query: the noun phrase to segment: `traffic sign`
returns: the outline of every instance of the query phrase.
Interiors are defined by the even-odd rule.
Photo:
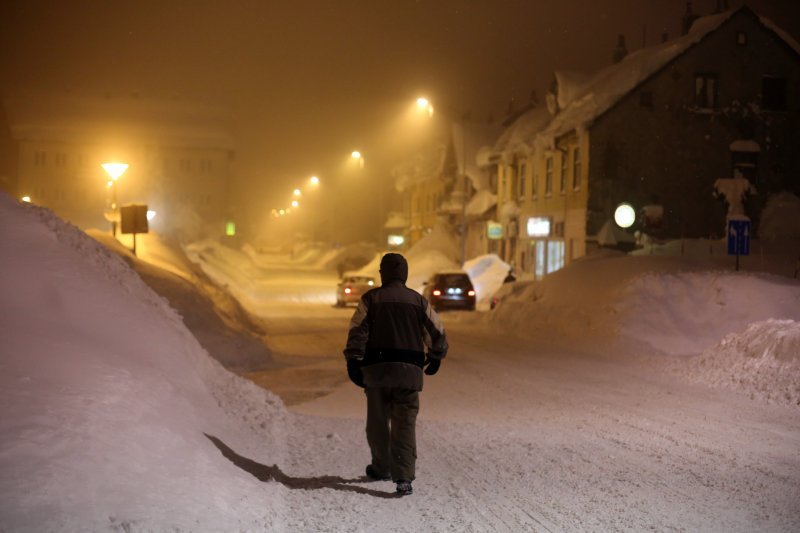
[[[750,220],[745,220],[733,219],[728,221],[728,238],[727,245],[728,255],[745,256],[749,255],[750,243],[750,236],[751,224]]]

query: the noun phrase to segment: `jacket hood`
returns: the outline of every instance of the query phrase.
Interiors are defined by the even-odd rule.
[[[406,260],[401,254],[393,253],[387,253],[382,257],[380,265],[380,273],[382,284],[388,284],[390,281],[399,280],[405,283],[408,277],[408,264]]]

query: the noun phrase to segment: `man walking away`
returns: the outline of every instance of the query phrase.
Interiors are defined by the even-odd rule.
[[[382,285],[363,294],[351,321],[345,353],[348,375],[353,383],[364,388],[367,400],[367,414],[366,433],[372,460],[366,468],[366,475],[373,480],[392,480],[396,482],[398,495],[412,494],[412,482],[415,478],[416,444],[415,426],[419,405],[418,393],[422,390],[423,373],[432,375],[436,373],[448,349],[445,331],[439,318],[425,298],[405,285],[408,275],[408,263],[401,254],[388,253],[383,256],[380,266]]]

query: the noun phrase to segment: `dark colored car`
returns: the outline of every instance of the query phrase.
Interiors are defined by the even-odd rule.
[[[373,277],[367,276],[345,275],[337,285],[336,298],[336,304],[339,308],[352,303],[357,304],[363,294],[375,286],[375,281]]]
[[[433,275],[425,285],[423,295],[430,303],[436,311],[452,309],[475,310],[476,302],[476,293],[469,277],[465,272],[441,272]]]

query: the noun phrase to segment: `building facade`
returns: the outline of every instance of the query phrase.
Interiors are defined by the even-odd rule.
[[[208,110],[178,103],[142,101],[138,99],[116,99],[91,100],[68,97],[39,96],[35,98],[10,98],[4,102],[9,131],[5,167],[12,168],[7,189],[16,196],[51,209],[63,218],[83,228],[108,226],[112,204],[145,203],[155,215],[150,224],[155,230],[183,238],[197,238],[199,232],[209,235],[223,235],[227,221],[233,147],[232,139],[215,121]],[[100,165],[111,161],[128,163],[128,170],[116,181],[112,181]]]
[[[800,79],[800,47],[792,38],[745,6],[729,12],[698,18],[685,36],[628,54],[615,49],[616,63],[589,78],[580,79],[556,73],[553,93],[548,95],[547,115],[539,108],[523,116],[504,134],[517,140],[498,144],[495,155],[498,167],[498,209],[505,231],[503,258],[540,278],[605,243],[599,236],[611,223],[615,207],[624,202],[632,204],[641,215],[635,228],[656,238],[704,237],[721,238],[725,234],[726,201],[715,196],[715,182],[721,178],[746,178],[758,193],[744,202],[757,232],[761,209],[770,195],[783,191],[800,192]]]

